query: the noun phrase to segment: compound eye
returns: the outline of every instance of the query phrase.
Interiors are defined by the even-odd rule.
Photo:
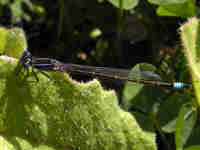
[[[32,61],[31,58],[27,58],[24,63],[26,67],[27,65],[29,67],[30,66]]]
[[[21,58],[30,57],[31,57],[31,53],[29,51],[25,50],[24,51],[22,54]]]

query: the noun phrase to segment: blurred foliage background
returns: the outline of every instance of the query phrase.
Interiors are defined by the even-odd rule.
[[[105,66],[125,68],[130,68],[141,62],[147,62],[155,65],[160,73],[164,72],[165,78],[168,77],[167,80],[179,80],[182,65],[178,64],[183,62],[183,56],[181,53],[181,48],[177,29],[180,25],[187,17],[198,15],[197,9],[198,5],[194,0],[176,0],[172,1],[168,0],[129,0],[125,1],[121,0],[70,0],[60,0],[56,1],[45,0],[41,1],[35,0],[0,0],[0,21],[1,25],[9,27],[20,26],[25,30],[28,42],[28,48],[34,55],[42,57],[49,57],[58,59],[64,62],[71,62],[81,64],[87,64],[97,66]],[[176,61],[178,56],[180,60]],[[184,80],[183,76],[180,80]],[[178,65],[179,69],[176,68]]]
[[[185,59],[180,41],[178,29],[182,23],[186,21],[188,17],[195,16],[199,16],[199,2],[194,0],[60,0],[56,1],[50,0],[0,0],[0,24],[10,28],[18,26],[23,28],[26,34],[28,43],[28,49],[34,56],[55,58],[63,62],[66,62],[96,66],[124,68],[131,68],[137,64],[142,63],[148,63],[153,64],[155,72],[159,73],[163,79],[170,82],[175,81],[184,81],[188,82],[189,76]],[[144,89],[140,96],[136,91],[137,100],[132,103],[127,99],[126,94],[127,86],[124,91],[117,85],[112,82],[106,82],[105,87],[110,88],[114,88],[120,93],[123,100],[122,104],[129,109],[132,105],[138,107],[141,112],[149,112],[153,105],[155,99],[163,103],[166,102],[159,111],[160,117],[157,118],[160,122],[168,125],[162,127],[164,131],[170,133],[174,131],[175,125],[167,124],[168,120],[174,120],[174,114],[172,119],[167,110],[177,114],[179,110],[177,106],[179,107],[189,99],[191,95],[186,92],[181,93],[176,91],[170,91],[165,89],[160,91],[153,91],[156,89]],[[76,75],[75,78],[81,80],[89,80],[84,76]],[[151,100],[144,104],[143,102],[151,98]],[[173,141],[169,141],[169,145],[175,143]],[[176,99],[178,104],[174,104],[174,99]],[[165,116],[168,114],[169,119],[161,116]],[[165,101],[167,98],[169,101]]]
[[[160,57],[165,56],[180,50],[178,42],[179,38],[177,30],[182,21],[184,21],[186,17],[194,15],[195,9],[187,11],[186,6],[194,7],[195,2],[183,0],[176,4],[181,7],[184,4],[184,14],[179,13],[177,7],[175,13],[171,7],[175,3],[169,4],[163,1],[131,0],[127,1],[119,0],[102,1],[92,0],[66,0],[51,1],[25,0],[0,0],[0,12],[1,18],[0,23],[5,26],[20,26],[25,30],[27,37],[29,49],[34,55],[54,57],[66,62],[70,62],[88,64],[100,66],[111,66],[129,68],[140,62],[146,62],[155,63]],[[168,11],[171,9],[174,12],[173,17],[169,17],[169,13],[161,12],[166,6]]]

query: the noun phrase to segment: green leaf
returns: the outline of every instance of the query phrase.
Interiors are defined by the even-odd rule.
[[[176,123],[178,114],[183,104],[187,103],[193,98],[189,95],[186,94],[188,93],[183,93],[184,92],[180,93],[174,93],[173,95],[169,96],[165,102],[161,103],[158,114],[157,115],[158,122],[159,122],[161,127],[164,132],[171,133],[175,131],[176,127]]]
[[[184,3],[180,3],[174,4],[175,3],[164,5],[160,5],[157,10],[157,14],[161,16],[174,16],[187,17],[196,16],[197,14],[197,12],[195,4],[195,0],[190,0]]]
[[[187,145],[185,147],[187,146],[188,147],[196,145],[200,145],[199,138],[200,140],[200,133],[199,135],[200,131],[200,126],[199,128],[198,123],[197,121],[197,126],[195,126],[195,127],[192,131],[191,135],[187,142]],[[199,120],[199,115],[198,118]]]
[[[20,150],[18,149],[23,150],[57,150],[54,148],[43,144],[35,146],[36,145],[33,145],[26,140],[22,138],[16,137],[8,137],[6,138],[2,136],[0,136],[0,149],[5,150]],[[63,149],[59,148],[59,150],[65,150]],[[66,150],[68,149],[64,149]]]
[[[193,145],[195,146],[191,146],[184,149],[185,150],[199,150],[200,149],[200,145]]]
[[[132,107],[136,107],[144,112],[148,112],[151,111],[152,105],[154,104],[156,97],[158,97],[159,94],[162,94],[160,90],[160,88],[156,88],[151,86],[140,84],[136,84],[128,82],[125,85],[123,92],[122,101],[126,109]],[[136,65],[133,70],[140,72],[143,71],[150,71],[152,72],[156,70],[156,69],[153,65],[145,63],[141,63],[141,64]],[[130,73],[130,77],[131,79],[131,75]]]
[[[124,9],[128,10],[133,8],[137,6],[138,2],[138,0],[108,0],[109,2],[115,6],[115,7]],[[121,3],[122,7],[120,7],[120,1],[123,1]]]
[[[200,57],[200,39],[199,35],[200,31],[199,20],[196,18],[190,18],[187,23],[183,24],[180,29],[180,33],[182,42],[184,48],[184,52],[187,60],[190,71],[191,77],[192,77],[193,85],[195,92],[195,93],[197,97],[196,102],[200,107],[200,91],[199,93],[200,87],[199,79],[200,75],[200,61],[199,63]]]
[[[184,104],[180,110],[177,121],[176,126],[175,138],[176,144],[176,149],[178,150],[182,150],[184,146],[192,132],[194,126],[197,119],[197,112],[191,105],[187,105],[187,103],[185,106]]]
[[[7,38],[8,30],[6,28],[0,27],[0,42],[1,40],[0,48],[0,52],[1,54],[4,53],[7,41],[6,36]]]
[[[97,37],[101,36],[102,32],[99,28],[97,28],[93,29],[89,34],[89,37],[93,39],[97,38]]]
[[[13,29],[9,29],[7,35],[6,40],[6,44],[4,52],[7,55],[15,58],[19,58],[22,52],[23,51],[28,48],[27,47],[26,39],[24,31],[20,28],[11,28]]]
[[[127,82],[125,85],[123,92],[122,98],[122,102],[125,109],[130,111],[135,117],[136,119],[139,123],[141,127],[146,134],[150,134],[154,133],[153,123],[152,121],[150,112],[152,111],[152,108],[154,104],[156,101],[155,100],[158,96],[159,94],[163,94],[161,93],[159,88],[156,88],[151,86],[139,84],[135,84],[130,82]],[[150,64],[145,63],[141,63],[141,64],[136,65],[133,70],[134,71],[139,71],[137,72],[146,71],[150,71],[152,72],[156,70],[154,66]],[[130,73],[130,77],[131,79],[131,75]]]
[[[122,110],[119,105],[116,97],[114,91],[104,91],[98,81],[96,80],[86,83],[79,83],[71,79],[64,73],[52,72],[48,73],[50,80],[41,74],[38,73],[39,82],[30,82],[35,79],[32,74],[27,78],[22,77],[26,74],[23,70],[20,74],[16,75],[15,71],[16,67],[16,60],[1,55],[0,60],[0,87],[1,91],[0,98],[0,121],[2,124],[0,130],[6,138],[7,136],[16,137],[21,137],[31,143],[39,145],[46,143],[50,145],[62,147],[71,147],[71,149],[104,150],[112,149],[117,150],[142,150],[146,149],[151,150],[156,150],[155,135],[143,132],[135,118],[129,113]]]
[[[4,5],[8,4],[10,0],[1,0],[0,3],[0,5]]]
[[[149,2],[154,4],[161,5],[175,4],[179,4],[184,3],[188,1],[191,1],[189,0],[148,0]]]
[[[7,4],[8,8],[10,9],[11,15],[11,20],[13,24],[21,22],[22,20],[23,19],[27,21],[31,21],[31,17],[33,14],[30,15],[30,12],[40,16],[44,16],[46,12],[45,11],[43,7],[38,5],[33,3],[32,1],[28,0],[16,0],[11,2],[9,1],[5,1],[4,4],[8,3]],[[27,9],[24,9],[25,8]]]
[[[27,49],[26,39],[24,31],[20,28],[15,28],[9,29],[1,27],[0,30],[0,40],[1,42],[0,47],[0,51],[1,55],[3,53],[7,55],[15,58],[19,58],[21,54],[24,49]]]

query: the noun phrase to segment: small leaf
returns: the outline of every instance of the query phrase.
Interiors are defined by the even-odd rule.
[[[198,125],[199,123],[199,111],[198,114],[198,120],[196,125],[192,131],[192,132],[188,140],[187,139],[187,144],[184,146],[186,147],[198,145],[200,145],[199,138],[200,140],[200,133],[199,135],[200,131],[200,126]]]
[[[0,3],[0,5],[5,5],[9,3],[9,0],[1,0]]]
[[[176,129],[176,123],[178,114],[182,105],[183,105],[187,102],[193,98],[191,96],[186,94],[187,93],[179,93],[177,92],[167,98],[167,100],[163,103],[161,103],[159,111],[157,115],[158,122],[159,122],[161,127],[164,132],[171,133],[175,131]]]
[[[24,31],[20,28],[13,28],[9,30],[8,31],[8,32],[6,40],[7,40],[6,42],[6,46],[4,52],[7,55],[15,58],[19,58],[22,52],[26,49],[27,49],[27,46],[26,39]]]
[[[185,17],[185,18],[187,17],[196,16],[197,14],[195,3],[195,1],[194,0],[190,0],[184,3],[171,4],[165,5],[160,5],[157,10],[157,14],[161,16],[176,16]],[[183,10],[184,8],[184,12]]]
[[[128,10],[134,8],[136,5],[137,7],[138,1],[139,0],[108,0],[109,2],[115,6],[115,7],[124,9]],[[120,1],[122,1],[121,4],[122,2],[122,7],[120,7]]]
[[[189,147],[188,147],[183,150],[199,150],[200,149],[200,145],[194,145]]]
[[[0,52],[1,54],[4,53],[7,42],[7,38],[8,30],[5,28],[1,27],[0,30],[0,42],[1,40],[0,48]]]
[[[187,105],[187,103],[185,106],[184,104],[180,110],[177,121],[176,126],[175,138],[176,144],[176,149],[178,150],[182,150],[184,146],[192,132],[192,130],[194,126],[197,119],[197,112],[191,105]]]
[[[137,84],[138,83],[127,82],[125,85],[123,92],[122,102],[127,110],[127,108],[136,107],[144,112],[148,112],[151,111],[152,106],[155,101],[154,101],[158,95],[158,94],[162,94],[162,93],[159,88],[156,88],[151,85]],[[136,65],[133,70],[133,71],[137,71],[140,72],[145,71],[152,72],[156,70],[156,69],[153,65],[145,63],[141,63],[141,64]],[[130,73],[130,78],[132,78],[131,75]],[[135,76],[134,78],[136,78]]]
[[[93,39],[99,37],[102,33],[102,31],[98,28],[93,29],[90,33],[89,36],[89,37]]]
[[[151,3],[161,5],[174,4],[179,4],[184,3],[188,1],[191,1],[189,0],[147,0]]]

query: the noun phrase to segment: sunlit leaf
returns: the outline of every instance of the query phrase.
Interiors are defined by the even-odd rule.
[[[190,105],[186,105],[188,104],[184,105],[183,106],[180,110],[177,121],[176,126],[175,139],[176,145],[176,149],[179,150],[183,149],[184,146],[192,132],[192,130],[196,122],[197,116],[197,111]]]
[[[137,6],[138,2],[138,0],[111,0],[107,0],[116,7],[118,8],[127,9],[127,10],[130,9],[135,8],[133,7]],[[120,1],[121,1],[121,3],[120,5]],[[120,6],[121,5],[122,5],[122,7]]]
[[[190,0],[190,1],[183,3],[172,4],[164,5],[160,5],[157,10],[157,14],[161,16],[174,16],[187,17],[196,16],[197,14],[196,5],[195,7],[195,2],[194,0]]]
[[[200,149],[200,145],[193,145],[195,146],[191,146],[184,149],[185,150],[199,150]]]
[[[175,4],[178,3],[179,4],[184,3],[191,0],[147,0],[151,3],[161,5],[171,4]]]
[[[80,83],[73,80],[65,73],[53,72],[48,73],[52,82],[47,77],[38,73],[39,82],[30,82],[34,80],[34,76],[30,75],[27,79],[22,77],[27,73],[22,71],[22,72],[16,76],[16,61],[11,60],[4,56],[0,56],[0,87],[1,91],[5,91],[0,95],[0,108],[0,122],[2,122],[3,135],[11,135],[16,137],[20,137],[38,145],[40,143],[55,144],[61,147],[71,147],[74,149],[85,149],[90,150],[99,149],[103,150],[112,149],[135,150],[135,148],[140,149],[156,150],[155,140],[155,136],[154,132],[144,132],[133,116],[129,113],[121,109],[116,98],[113,91],[105,91],[97,80],[86,83]]]

